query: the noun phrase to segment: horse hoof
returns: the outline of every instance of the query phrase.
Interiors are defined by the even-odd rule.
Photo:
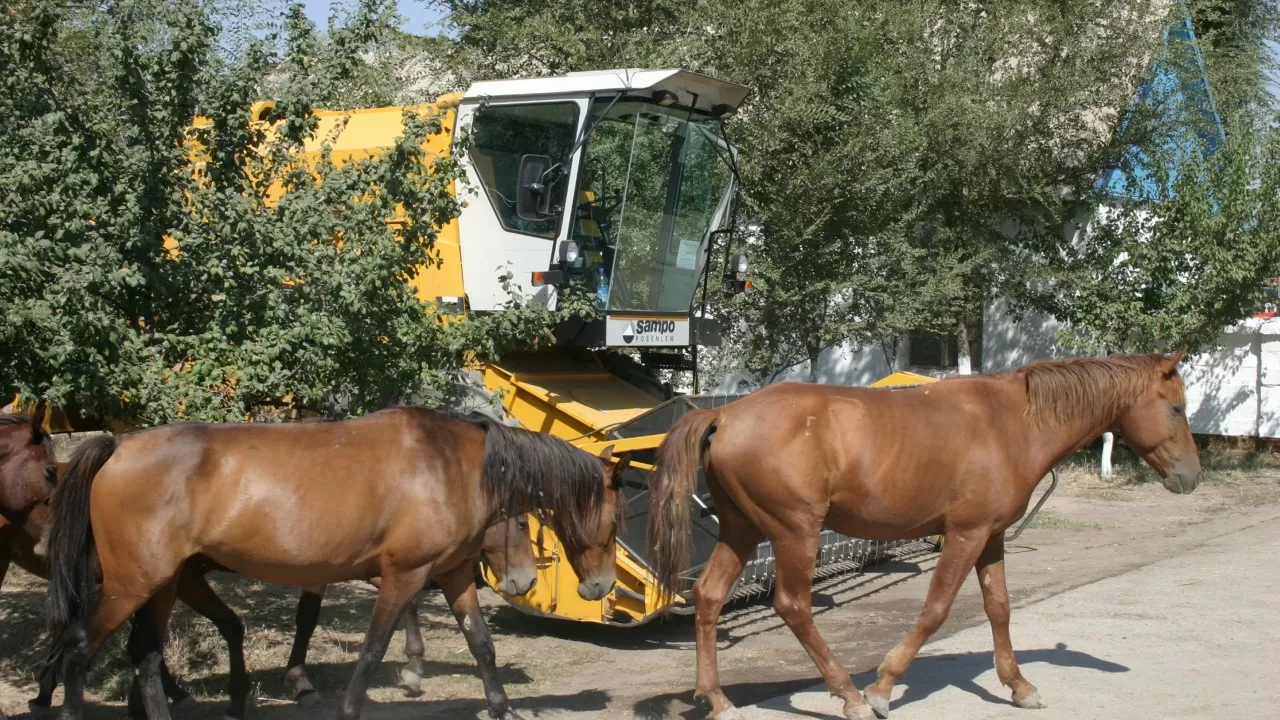
[[[729,706],[715,715],[711,716],[710,720],[745,720],[745,716],[735,706]]]
[[[874,720],[876,714],[869,703],[864,701],[859,696],[856,703],[846,702],[844,709],[844,714],[847,720]]]
[[[56,713],[52,707],[39,704],[29,700],[28,705],[29,712],[32,720],[52,720],[56,717]]]
[[[179,701],[172,704],[171,708],[171,712],[175,713],[184,714],[197,710],[200,706],[199,702],[193,697],[189,695]]]
[[[414,696],[421,694],[422,675],[410,669],[406,666],[402,666],[399,671],[399,675],[402,688]]]
[[[1014,695],[1013,702],[1017,707],[1025,709],[1042,709],[1046,707],[1042,701],[1038,690],[1034,690],[1028,694],[1021,697]]]
[[[864,698],[876,717],[884,720],[889,717],[890,705],[888,697],[885,697],[867,692],[864,692]]]
[[[307,690],[295,697],[295,702],[300,705],[307,707],[313,706],[319,703],[322,699],[322,698],[319,692],[314,690]]]

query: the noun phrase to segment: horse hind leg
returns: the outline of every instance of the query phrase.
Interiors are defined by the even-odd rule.
[[[774,606],[775,611],[786,623],[815,664],[826,683],[831,694],[844,702],[843,713],[850,720],[872,720],[874,714],[871,706],[858,690],[849,673],[841,664],[820,634],[814,621],[812,609],[812,587],[820,528],[816,526],[773,541],[777,572]]]
[[[716,720],[736,720],[743,717],[723,692],[718,673],[716,637],[719,617],[733,585],[743,571],[745,564],[763,536],[726,498],[715,498],[720,521],[719,536],[706,565],[692,589],[696,612],[695,622],[696,642],[696,695],[710,704],[710,716]]]
[[[864,694],[878,718],[888,718],[892,689],[924,644],[946,619],[960,586],[986,546],[990,535],[989,529],[983,528],[975,531],[949,532],[945,535],[942,553],[933,573],[922,613],[913,629],[886,657],[879,667],[876,682],[867,688]]]
[[[128,592],[111,584],[103,586],[98,606],[94,611],[87,631],[82,625],[76,624],[66,629],[62,639],[64,660],[63,678],[64,698],[61,716],[64,720],[79,720],[83,715],[85,682],[90,663],[107,638],[135,614],[150,597]]]
[[[198,704],[192,696],[179,686],[163,659],[160,666],[160,680],[164,695],[172,701],[172,711],[177,712],[186,712],[197,708]],[[142,700],[141,677],[135,676],[131,684],[128,702],[128,713],[131,718],[141,718],[145,720],[146,715]],[[141,615],[137,614],[131,624],[128,647],[134,647],[147,643],[145,623],[139,623]]]
[[[137,612],[134,619],[135,628],[130,634],[128,648],[130,658],[138,672],[137,681],[133,687],[138,691],[130,694],[130,716],[140,716],[139,710],[145,710],[145,716],[151,720],[167,720],[170,716],[161,678],[163,661],[163,647],[169,621],[176,598],[177,583],[173,582],[159,589]]]
[[[1019,707],[1033,709],[1044,707],[1036,688],[1022,676],[1016,661],[1009,633],[1010,609],[1006,583],[1004,556],[1004,534],[1000,533],[991,537],[977,562],[977,576],[981,589],[986,613],[993,633],[994,661],[998,676],[1002,684],[1011,689],[1013,703]]]

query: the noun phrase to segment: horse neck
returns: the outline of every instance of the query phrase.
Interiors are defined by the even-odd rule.
[[[1100,413],[1092,408],[1082,407],[1048,421],[1038,421],[1033,418],[1027,418],[1028,436],[1026,445],[1030,462],[1035,471],[1034,476],[1036,482],[1065,459],[1114,426],[1126,408],[1119,408],[1112,412]]]

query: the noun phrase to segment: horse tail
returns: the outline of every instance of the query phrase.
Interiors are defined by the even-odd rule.
[[[647,536],[650,562],[659,584],[662,602],[671,599],[679,592],[680,575],[691,565],[690,551],[691,543],[690,497],[696,488],[697,473],[706,444],[720,416],[715,410],[694,409],[685,413],[670,429],[657,451],[657,472],[651,488],[650,510]]]
[[[76,451],[52,499],[53,517],[48,536],[47,555],[50,573],[47,595],[47,610],[52,642],[50,661],[54,661],[61,651],[63,634],[69,627],[85,624],[97,603],[97,558],[90,518],[90,492],[95,475],[112,456],[117,447],[117,438],[105,435],[89,439]]]

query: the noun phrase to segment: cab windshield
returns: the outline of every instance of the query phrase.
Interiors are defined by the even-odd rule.
[[[582,250],[577,269],[590,283],[598,283],[601,266],[608,283],[607,311],[636,312],[689,313],[701,271],[711,230],[721,222],[728,204],[731,173],[727,163],[728,151],[716,120],[677,108],[668,108],[646,101],[595,99],[588,127],[601,120],[588,141],[584,153],[572,236]]]

